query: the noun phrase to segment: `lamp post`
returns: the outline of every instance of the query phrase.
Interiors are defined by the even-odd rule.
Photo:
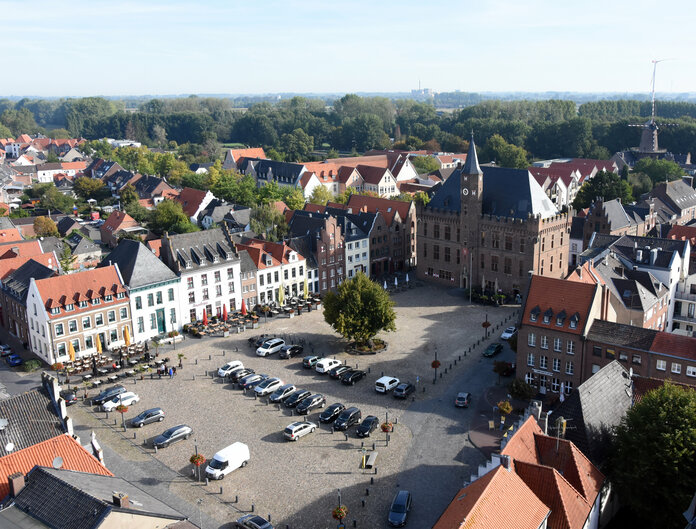
[[[489,334],[488,328],[492,325],[491,324],[488,320],[488,316],[486,312],[485,319],[485,320],[482,324],[483,329],[484,327],[485,333],[485,338],[488,338]]]

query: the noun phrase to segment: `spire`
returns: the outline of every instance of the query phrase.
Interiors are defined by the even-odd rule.
[[[482,175],[483,173],[479,165],[476,152],[473,131],[472,131],[469,149],[465,163],[462,170],[462,174],[471,175],[477,174],[478,175]]]

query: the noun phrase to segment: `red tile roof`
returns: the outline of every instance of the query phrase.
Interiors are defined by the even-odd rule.
[[[249,255],[258,269],[270,268],[289,263],[289,256],[294,250],[284,243],[277,243],[256,239],[252,239],[243,244],[236,245],[242,250],[246,250]],[[266,265],[262,258],[264,254],[269,254],[272,259],[272,265]],[[298,252],[297,257],[300,262],[306,259]]]
[[[393,221],[397,211],[402,222],[408,217],[408,213],[411,206],[412,202],[407,202],[354,194],[349,197],[347,205],[356,213],[361,210],[371,213],[379,212],[384,218],[387,225],[391,227]]]
[[[254,158],[267,159],[263,148],[246,148],[244,149],[229,149],[230,154],[236,163],[238,163],[239,159],[243,157],[248,158]]]
[[[641,401],[644,396],[650,391],[657,389],[662,386],[668,381],[664,379],[659,379],[634,375],[632,381],[633,379],[634,404]],[[669,380],[669,382],[673,384],[689,390],[696,391],[696,388],[687,384],[675,382],[676,381]]]
[[[50,309],[57,307],[63,309],[67,305],[74,304],[73,310],[69,311],[70,315],[78,314],[83,311],[94,310],[90,302],[86,308],[80,308],[76,302],[90,300],[96,298],[102,298],[102,304],[108,307],[117,304],[127,302],[127,297],[120,299],[115,298],[117,293],[127,293],[115,266],[106,266],[62,276],[53,277],[36,281],[36,285],[50,318],[64,317],[67,313],[63,310],[55,315],[50,313]],[[107,295],[112,295],[112,301],[108,302],[103,298]]]
[[[600,275],[594,271],[594,267],[592,261],[588,261],[581,266],[576,268],[566,279],[566,281],[571,281],[594,285],[595,284],[606,284]]]
[[[162,240],[160,239],[153,239],[151,240],[150,240],[145,243],[148,248],[154,252],[157,257],[160,257],[160,255],[162,244]]]
[[[433,527],[435,529],[538,529],[549,514],[549,509],[534,493],[515,472],[499,466],[459,491]]]
[[[561,329],[565,332],[576,334],[581,334],[587,323],[598,287],[595,285],[533,275],[523,314],[522,324],[537,327],[552,329]],[[565,318],[561,326],[556,326],[556,317],[565,310]],[[549,308],[553,313],[549,322],[544,324],[544,314]],[[570,327],[572,317],[577,314],[580,318],[574,329]],[[536,321],[532,321],[530,314],[533,310],[539,311],[536,317]]]
[[[685,240],[689,240],[692,247],[692,252],[696,251],[696,230],[696,226],[692,226],[674,225],[670,230],[666,238],[672,239]]]
[[[192,188],[186,187],[180,193],[174,200],[180,203],[185,214],[189,217],[193,216],[196,212],[208,192]]]
[[[120,229],[136,226],[138,225],[137,221],[125,212],[121,211],[113,211],[99,230],[114,233]]]
[[[63,459],[61,469],[107,476],[114,475],[96,458],[86,450],[73,438],[65,433],[0,458],[0,498],[6,497],[9,493],[8,477],[16,472],[20,472],[25,475],[35,466],[52,467],[54,459],[59,456]]]
[[[5,210],[4,213],[1,214],[1,216],[9,216],[10,211],[10,207],[8,204],[1,202],[0,203],[0,209],[4,209]]]
[[[387,168],[376,167],[367,165],[360,164],[356,168],[365,182],[373,185],[377,185],[381,182],[388,170]]]
[[[8,275],[12,273],[23,265],[29,260],[33,260],[47,267],[57,271],[59,266],[58,260],[54,252],[50,252],[31,256],[21,256],[10,258],[0,259],[0,280],[4,280]]]
[[[17,241],[21,241],[22,237],[19,230],[16,228],[8,228],[6,229],[0,229],[0,245],[11,242]]]
[[[78,171],[86,169],[87,165],[86,162],[82,161],[77,161],[73,162],[65,162],[61,163],[61,168],[65,170],[69,170],[70,169]]]
[[[0,246],[0,260],[12,258],[19,256],[32,256],[39,255],[43,253],[39,240],[24,240],[18,241],[10,242]]]
[[[696,338],[674,334],[667,332],[657,332],[650,349],[653,352],[671,355],[691,360],[696,360]]]
[[[535,420],[527,419],[514,434],[511,440],[507,444],[501,452],[502,455],[507,455],[517,461],[522,461],[536,464],[540,463],[536,450],[535,439],[535,435],[543,434],[543,432]]]
[[[274,201],[269,203],[269,206],[277,211],[282,214],[289,210],[288,206],[282,201]]]

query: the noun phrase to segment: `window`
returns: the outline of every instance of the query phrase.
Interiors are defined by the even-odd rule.
[[[202,291],[202,299],[204,300],[208,300],[209,298],[209,293],[207,288],[204,288]]]
[[[233,279],[234,277],[234,269],[232,268],[228,268],[227,271],[227,278],[229,279]]]
[[[107,314],[107,320],[110,324],[111,323],[116,321],[115,311],[109,311]]]
[[[623,352],[619,352],[619,361],[626,362],[628,361],[628,354]]]
[[[187,288],[189,289],[193,289],[194,287],[194,281],[192,277],[188,277],[190,278],[187,278]]]
[[[259,274],[259,282],[260,286],[264,286],[264,276],[263,274]]]
[[[214,272],[214,281],[217,283],[221,281],[221,273],[219,270]]]
[[[88,349],[92,348],[94,347],[93,338],[92,336],[89,336],[85,337],[85,348]]]
[[[115,329],[110,331],[110,341],[113,342],[117,341],[118,339],[118,331]]]
[[[59,343],[57,347],[57,355],[59,356],[63,356],[67,355],[67,351],[65,343]]]
[[[228,285],[228,293],[234,293],[234,284],[233,282],[229,282]]]
[[[434,224],[434,231],[433,236],[435,239],[439,239],[440,237],[440,228],[439,224]]]
[[[572,355],[575,353],[575,345],[574,341],[570,340],[568,340],[567,343],[566,353]]]
[[[553,361],[553,371],[558,372],[560,372],[560,364],[561,366],[560,359],[558,358],[554,358]]]
[[[77,332],[77,320],[70,320],[68,326],[69,324],[69,332],[72,333]]]
[[[543,349],[548,349],[548,337],[544,335],[542,335],[540,339],[540,347]]]
[[[163,298],[162,291],[157,291],[156,294],[156,300],[157,304],[162,304],[163,302]]]
[[[104,325],[103,314],[100,313],[95,315],[95,325],[97,326]]]
[[[105,302],[109,302],[113,301],[113,296],[111,295],[106,295],[105,298]]]
[[[498,271],[498,260],[499,260],[498,256],[493,255],[492,257],[491,255],[491,270],[494,271]]]
[[[174,301],[174,290],[173,288],[169,288],[168,291],[168,301]]]
[[[275,271],[274,274],[274,279],[276,283],[279,282],[279,271]]]
[[[492,243],[492,248],[496,249],[500,248],[500,234],[496,232],[493,232],[491,237]]]
[[[150,314],[150,328],[153,330],[157,328],[156,314],[155,313],[151,313],[153,314]]]
[[[74,350],[77,354],[80,350],[80,343],[79,339],[75,339],[70,343],[72,343]]]
[[[560,386],[560,382],[558,378],[554,377],[552,379],[552,384],[551,386],[552,392],[557,393],[559,390]]]
[[[138,296],[135,298],[135,302],[136,310],[138,310],[142,309],[142,300],[140,296]]]
[[[88,304],[88,302],[86,301],[80,301],[78,305],[80,309],[81,308],[87,308]]]
[[[574,373],[574,365],[573,361],[568,361],[566,362],[565,373],[568,375],[573,375]]]
[[[216,285],[216,297],[220,297],[222,294],[222,285]]]
[[[124,299],[125,297],[125,293],[123,292],[118,292],[116,296],[117,299]]]
[[[664,360],[657,360],[656,363],[656,369],[661,371],[665,371],[666,369],[666,361]]]
[[[505,250],[510,251],[512,250],[513,244],[513,239],[511,235],[505,235]]]
[[[450,262],[451,260],[450,247],[444,247],[444,258],[445,262]]]
[[[565,394],[568,395],[571,393],[572,389],[572,382],[570,381],[565,381]]]
[[[532,347],[534,347],[536,344],[536,337],[535,333],[529,333],[528,338],[528,345]]]
[[[127,308],[123,307],[120,310],[120,317],[122,320],[127,318],[128,316],[127,312]]]
[[[141,315],[139,318],[138,316],[138,331],[139,333],[143,333],[145,329],[144,328],[144,319]]]
[[[154,295],[151,293],[150,292],[147,296],[148,303],[148,307],[150,307],[154,306]]]
[[[188,300],[189,304],[191,304],[195,303],[195,292],[189,292],[188,295]]]
[[[170,311],[170,322],[172,323],[176,323],[176,310],[173,308],[171,308]]]
[[[64,333],[64,328],[62,323],[59,323],[54,326],[55,331],[55,336],[62,336]]]
[[[642,363],[642,358],[640,354],[633,354],[632,357],[632,363],[636,365],[641,365]]]
[[[201,277],[201,284],[204,286],[208,284],[207,274],[203,274]]]
[[[521,238],[520,241],[520,253],[525,253],[525,242],[524,238]]]
[[[507,275],[511,275],[512,264],[512,260],[508,257],[504,257],[504,273]]]
[[[91,318],[89,317],[84,317],[82,320],[82,325],[83,329],[87,329],[91,328]]]
[[[535,386],[535,378],[533,373],[529,372],[525,374],[525,382],[530,385]]]
[[[191,322],[195,322],[197,320],[196,311],[195,309],[190,309],[190,313],[189,317]]]
[[[560,338],[554,338],[554,351],[559,352],[563,351],[562,350],[561,348],[562,346],[562,342]]]
[[[696,377],[696,367],[692,366],[687,366],[686,371],[686,375],[690,377]]]
[[[593,356],[596,356],[601,357],[602,355],[602,348],[598,346],[593,346]]]
[[[614,360],[616,356],[615,351],[616,350],[611,349],[607,349],[605,354],[606,358],[610,360]]]
[[[52,315],[56,315],[60,313],[60,308],[56,307],[52,308],[51,311],[50,311]]]
[[[299,268],[299,274],[301,277],[304,273],[304,268],[305,267],[301,266]],[[366,258],[366,253],[363,253],[363,258]],[[364,241],[363,240],[364,246],[366,241]]]
[[[544,356],[540,356],[540,360],[539,365],[541,369],[547,369],[548,367],[548,357]]]
[[[450,240],[451,238],[451,227],[446,225],[444,228],[444,239],[446,240]]]
[[[68,311],[70,311],[74,310],[74,305],[72,304],[68,304],[65,306],[65,310]],[[36,311],[35,314],[36,316]]]
[[[98,305],[102,302],[101,301],[99,298],[95,298],[91,300],[93,306],[94,305]]]
[[[576,314],[570,319],[570,328],[573,329],[577,328],[578,321],[579,319]]]
[[[672,363],[671,370],[672,373],[676,374],[680,374],[681,372],[681,364],[677,363]]]
[[[284,268],[284,279],[287,280],[289,279],[289,275],[287,267],[285,270]]]
[[[530,366],[534,366],[534,353],[528,353],[527,358],[527,365]]]
[[[439,260],[440,246],[438,245],[434,245],[433,248],[433,259],[435,260]]]

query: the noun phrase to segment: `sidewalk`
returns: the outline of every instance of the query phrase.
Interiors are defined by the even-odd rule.
[[[476,408],[476,416],[472,421],[469,433],[469,441],[482,452],[488,460],[493,453],[499,452],[501,439],[506,433],[508,428],[518,420],[518,414],[514,410],[524,409],[527,405],[526,401],[508,398],[507,386],[512,378],[501,378],[501,383],[486,389]],[[505,417],[505,423],[501,426],[500,414],[497,410],[497,403],[503,400],[509,400],[513,407],[513,412]]]

